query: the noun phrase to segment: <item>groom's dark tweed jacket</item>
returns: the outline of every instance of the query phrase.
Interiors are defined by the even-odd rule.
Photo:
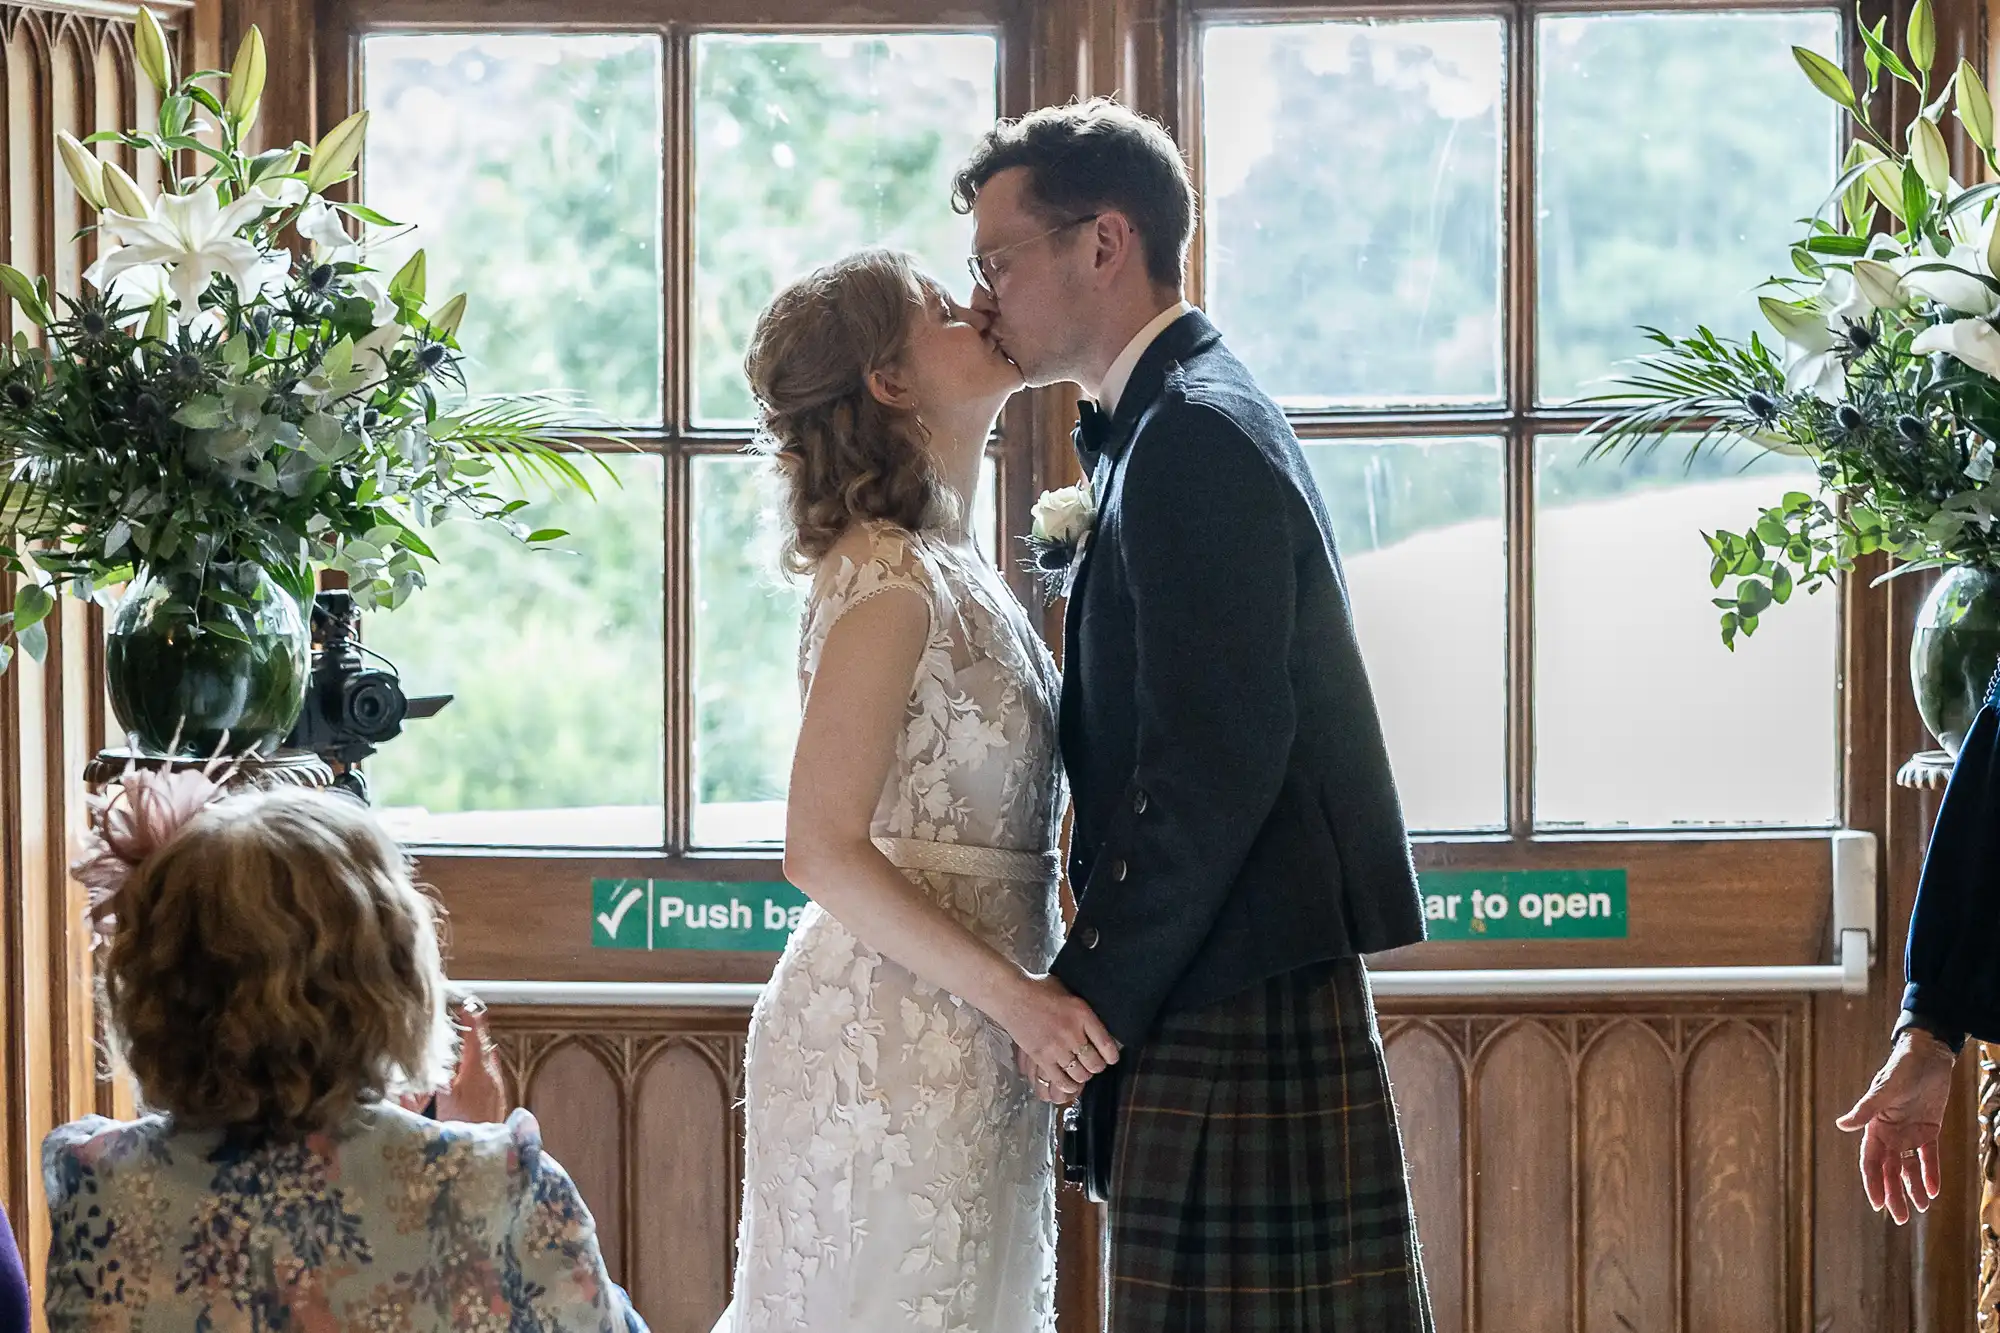
[[[1423,939],[1422,913],[1396,790],[1354,629],[1328,516],[1293,431],[1197,310],[1171,324],[1139,358],[1098,452],[1078,441],[1100,505],[1067,605],[1060,742],[1075,801],[1069,873],[1080,911],[1052,969],[1128,1047],[1143,1042],[1163,1012],[1202,1005],[1315,961],[1389,949]]]

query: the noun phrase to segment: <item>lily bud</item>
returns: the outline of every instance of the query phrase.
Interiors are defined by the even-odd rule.
[[[142,338],[149,339],[164,340],[168,333],[170,316],[166,298],[162,296],[153,303],[142,331]]]
[[[246,33],[240,45],[230,76],[229,94],[225,107],[227,114],[239,124],[239,131],[248,128],[255,120],[262,91],[266,81],[266,48],[260,30],[254,23]]]
[[[141,6],[138,13],[134,36],[135,59],[141,70],[158,91],[165,95],[172,88],[172,65],[165,33],[151,11]]]
[[[57,147],[65,169],[80,197],[100,212],[105,206],[102,162],[79,141],[66,132],[58,130],[56,135]]]
[[[107,209],[130,217],[141,218],[151,217],[151,208],[135,181],[114,162],[105,161],[102,170],[103,192]]]
[[[1816,314],[1772,297],[1759,297],[1759,307],[1776,331],[1789,342],[1803,343],[1825,331],[1823,320]]]
[[[1967,61],[1962,60],[1957,76],[1956,91],[1956,111],[1961,123],[1974,142],[1982,151],[1990,153],[1994,146],[1993,133],[1994,129],[1992,105],[1986,89],[1974,67]]]
[[[1942,193],[1948,188],[1950,167],[1948,150],[1938,126],[1927,117],[1920,114],[1911,124],[1908,136],[1912,161],[1926,186],[1934,192]]]
[[[391,279],[388,285],[389,293],[399,296],[407,295],[420,303],[424,298],[427,279],[427,264],[425,251],[420,247]]]
[[[312,150],[310,171],[307,184],[310,192],[319,193],[348,171],[359,156],[362,149],[369,112],[364,109],[348,117],[327,133]]]
[[[440,338],[452,337],[456,334],[465,312],[467,300],[465,293],[459,293],[447,300],[429,319],[433,333]]]
[[[1907,294],[1896,271],[1887,264],[1876,260],[1862,259],[1854,262],[1852,272],[1855,284],[1870,305],[1878,309],[1898,309],[1907,303]]]

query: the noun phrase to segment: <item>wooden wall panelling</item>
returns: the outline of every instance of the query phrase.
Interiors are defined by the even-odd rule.
[[[1594,999],[1573,1004],[1385,1002],[1382,1028],[1411,1168],[1411,1181],[1439,1333],[1554,1333],[1625,1329],[1665,1333],[1745,1333],[1812,1328],[1805,1278],[1811,1228],[1805,1193],[1811,1003],[1805,1000],[1710,1001],[1692,997],[1647,1003]]]
[[[708,1333],[728,1299],[739,1205],[743,1135],[741,1101],[746,1013],[739,1010],[689,1011],[499,1008],[492,1014],[495,1036],[515,1099],[535,1112],[547,1147],[576,1180],[596,1219],[611,1276],[625,1284],[655,1333]]]
[[[81,891],[66,870],[83,816],[80,767],[105,734],[100,613],[68,601],[48,621],[49,647],[44,663],[19,656],[0,682],[0,1019],[6,1026],[0,1077],[0,1188],[33,1284],[39,1287],[48,1244],[38,1161],[41,1139],[53,1125],[96,1109],[130,1109],[130,1096],[99,1087],[89,957]],[[0,110],[0,233],[6,261],[74,295],[96,248],[93,238],[77,234],[90,221],[56,167],[52,133],[61,128],[81,137],[101,128],[121,128],[157,108],[157,95],[137,88],[130,40],[133,7],[104,0],[76,3],[0,4]],[[151,7],[178,36],[188,31],[193,10],[188,0],[160,0]],[[8,336],[25,325],[6,307],[0,321]],[[131,155],[110,144],[95,150],[133,167]],[[12,605],[13,580],[0,581],[0,610]],[[139,179],[157,189],[158,174],[143,173]]]

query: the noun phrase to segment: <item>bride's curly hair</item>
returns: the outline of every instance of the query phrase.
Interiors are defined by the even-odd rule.
[[[867,249],[825,266],[783,288],[759,315],[745,360],[746,375],[760,407],[757,447],[771,457],[788,493],[784,562],[793,573],[810,573],[849,527],[860,521],[885,521],[913,531],[940,523],[950,508],[949,493],[926,446],[925,430],[915,414],[885,406],[868,389],[869,373],[898,365],[908,349],[913,323],[930,304],[932,286],[907,254],[885,249]]]

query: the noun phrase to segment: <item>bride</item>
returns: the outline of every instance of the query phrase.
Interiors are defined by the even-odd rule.
[[[1049,1104],[1076,1086],[1035,1087],[1017,1069],[1079,1063],[1094,1074],[1116,1059],[1116,1046],[1089,1006],[1044,972],[1058,945],[1056,838],[1066,798],[1056,762],[1056,669],[1021,608],[969,535],[969,502],[996,414],[1022,378],[987,335],[986,324],[898,254],[875,249],[823,268],[780,293],[760,317],[746,363],[766,438],[788,491],[789,564],[814,578],[799,653],[805,709],[790,782],[786,876],[813,899],[751,1018],[746,1072],[747,1144],[734,1300],[717,1333],[869,1333],[909,1327],[959,1333],[1042,1333],[1053,1328],[1055,1222]]]

